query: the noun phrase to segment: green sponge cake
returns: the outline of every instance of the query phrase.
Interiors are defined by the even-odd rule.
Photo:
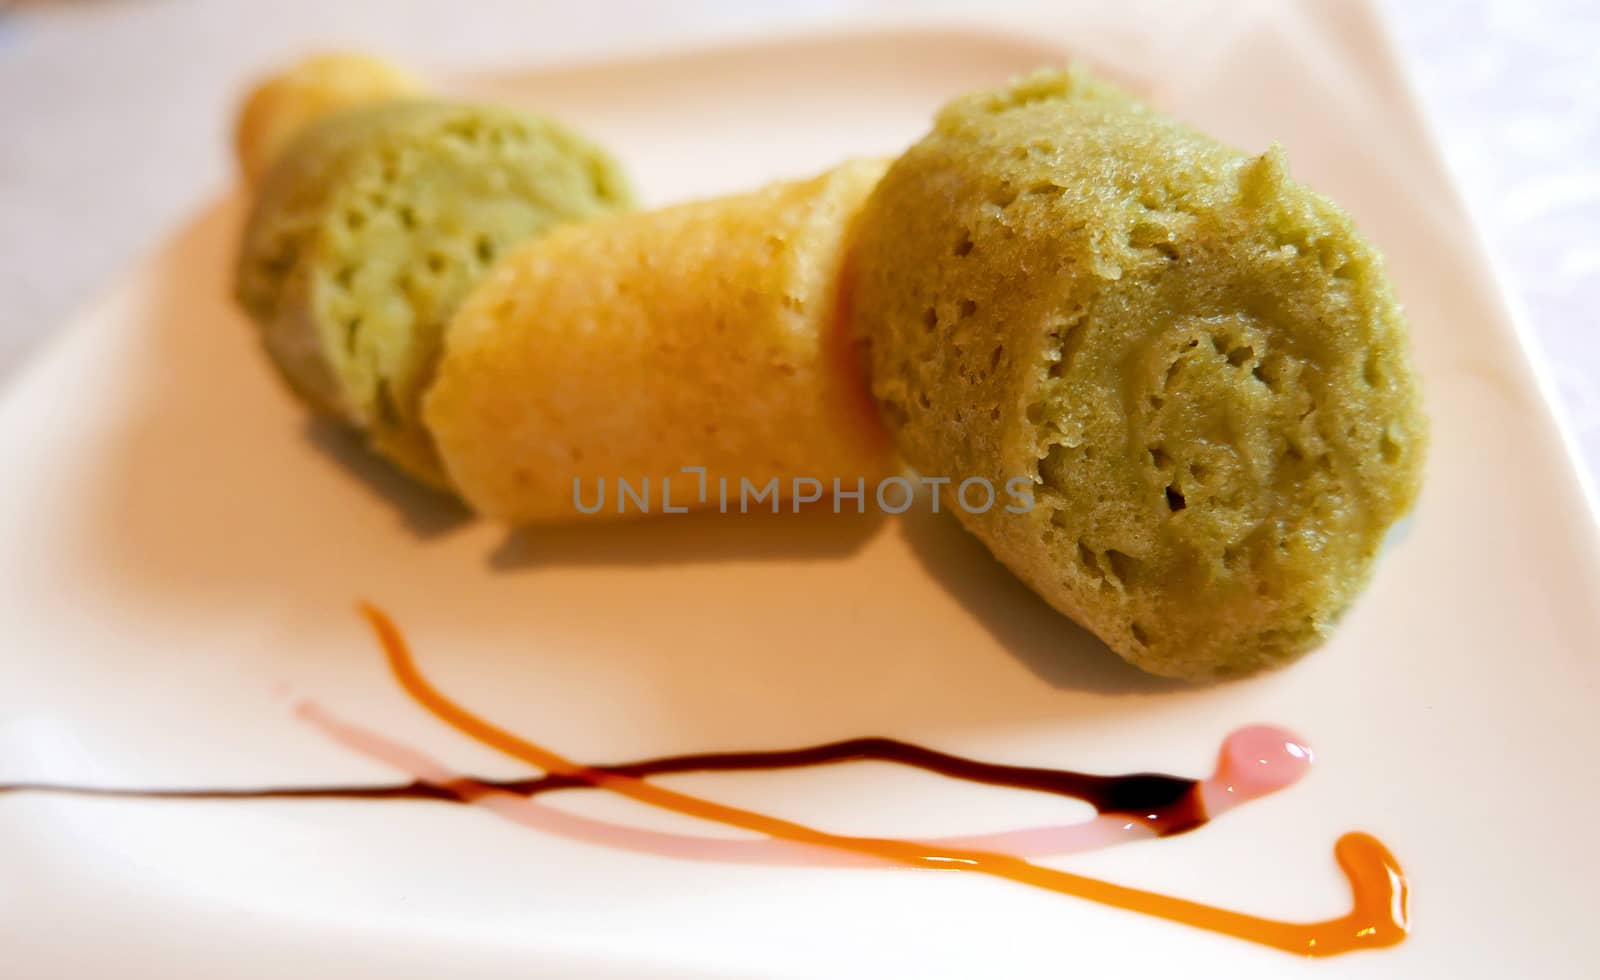
[[[507,108],[401,100],[335,114],[306,128],[267,172],[247,227],[237,270],[237,298],[259,325],[266,347],[288,381],[313,406],[365,432],[373,448],[419,478],[444,485],[431,440],[421,422],[419,402],[435,367],[444,324],[466,291],[502,250],[559,224],[627,207],[633,198],[620,168],[600,149],[561,125]]]
[[[939,113],[933,131],[893,165],[868,202],[858,229],[852,327],[867,350],[874,396],[906,460],[929,476],[1027,481],[1034,489],[1031,510],[949,508],[1009,567],[1052,604],[1096,633],[1123,658],[1152,673],[1195,679],[1239,674],[1283,662],[1317,645],[1363,587],[1389,527],[1410,508],[1419,489],[1426,434],[1403,321],[1377,255],[1334,204],[1292,180],[1280,150],[1250,158],[1078,72],[1045,72],[1003,90],[961,97]]]

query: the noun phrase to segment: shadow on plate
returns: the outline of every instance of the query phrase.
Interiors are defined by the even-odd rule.
[[[1092,634],[1052,608],[999,563],[977,539],[966,532],[952,515],[918,507],[901,517],[903,535],[924,567],[994,636],[998,643],[1037,677],[1055,688],[1112,695],[1149,694],[1190,689],[1191,685],[1143,673],[1121,659]]]
[[[329,419],[314,417],[305,422],[306,440],[317,450],[335,461],[399,515],[403,527],[418,538],[426,540],[447,534],[473,521],[475,516],[460,500],[448,493],[420,484],[368,450],[357,433]]]

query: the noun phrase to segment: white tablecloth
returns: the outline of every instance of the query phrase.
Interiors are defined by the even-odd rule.
[[[839,0],[763,4],[725,0],[570,4],[425,0],[86,0],[0,2],[0,379],[16,369],[28,351],[173,224],[231,178],[220,130],[244,80],[311,47],[370,47],[422,65],[513,64],[628,35],[663,39],[745,31],[758,21],[813,24],[838,18],[853,5]],[[1600,150],[1600,4],[1590,0],[1465,0],[1449,4],[1404,0],[1381,0],[1451,162],[1530,319],[1590,473],[1600,475]]]

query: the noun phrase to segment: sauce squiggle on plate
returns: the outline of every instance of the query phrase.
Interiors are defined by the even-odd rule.
[[[0,793],[38,791],[107,797],[202,800],[277,799],[409,799],[478,804],[518,823],[563,837],[639,852],[684,858],[752,863],[897,866],[984,874],[1200,928],[1294,953],[1320,957],[1402,942],[1409,928],[1407,883],[1396,861],[1383,845],[1366,833],[1348,833],[1335,844],[1335,856],[1352,888],[1352,909],[1342,916],[1311,923],[1284,922],[1120,885],[1032,863],[1026,858],[1076,852],[1131,840],[1187,833],[1233,807],[1289,786],[1304,774],[1313,756],[1302,740],[1279,728],[1257,725],[1237,730],[1224,742],[1213,776],[1201,781],[1147,772],[1116,776],[986,763],[887,738],[863,738],[787,750],[670,756],[606,766],[580,764],[478,717],[440,691],[421,673],[402,634],[383,611],[364,603],[360,610],[374,631],[396,681],[417,704],[462,734],[544,771],[535,778],[489,781],[455,773],[422,753],[304,702],[298,714],[340,743],[407,773],[413,782],[383,786],[322,786],[257,789],[141,790],[38,784],[0,784]],[[918,840],[841,835],[649,783],[647,777],[686,772],[785,769],[870,759],[906,765],[969,781],[1038,791],[1087,801],[1098,813],[1092,820],[961,837]],[[605,790],[658,808],[762,835],[752,840],[665,833],[611,823],[538,803],[534,796],[579,787]]]
[[[933,847],[911,840],[843,835],[673,790],[634,776],[585,766],[483,719],[442,693],[421,673],[402,634],[385,613],[368,603],[360,607],[382,646],[395,679],[414,701],[448,726],[486,746],[553,774],[569,777],[662,809],[784,840],[843,851],[905,866],[960,870],[1000,878],[1219,933],[1288,952],[1312,956],[1329,956],[1364,948],[1389,946],[1402,942],[1409,930],[1407,882],[1397,861],[1379,841],[1366,833],[1347,833],[1335,843],[1335,857],[1352,890],[1352,908],[1347,914],[1315,922],[1297,923],[1261,917],[1042,866],[1018,857],[975,848]]]

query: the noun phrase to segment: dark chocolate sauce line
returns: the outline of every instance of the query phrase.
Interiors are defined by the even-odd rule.
[[[593,771],[636,778],[690,772],[776,770],[860,761],[879,761],[903,765],[970,782],[1043,792],[1085,801],[1102,814],[1126,815],[1164,836],[1190,831],[1206,821],[1194,780],[1149,773],[1114,776],[980,762],[884,737],[866,737],[789,750],[690,754],[643,760],[609,766],[593,767]],[[566,789],[592,787],[592,782],[573,774],[552,774],[522,779],[490,780],[467,778],[441,785],[421,782],[388,785],[219,789],[127,789],[32,783],[0,784],[0,794],[34,792],[108,798],[194,800],[311,799],[404,799],[467,803],[490,789],[526,796]]]
[[[218,789],[158,789],[98,787],[32,782],[0,784],[0,793],[42,793],[96,798],[211,801],[272,799],[422,799],[456,803],[467,802],[461,794],[445,787],[419,782],[389,785]],[[481,785],[492,785],[484,780]]]

